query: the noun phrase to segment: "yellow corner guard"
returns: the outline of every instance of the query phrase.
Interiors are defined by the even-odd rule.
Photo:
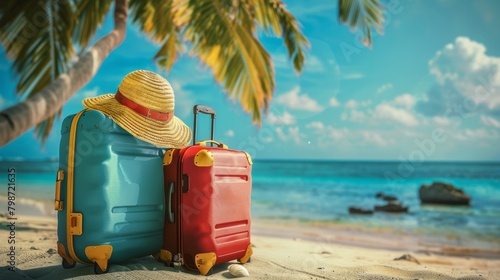
[[[245,255],[241,258],[239,260],[242,264],[247,263],[250,258],[253,253],[252,244],[250,244],[247,248]]]
[[[63,244],[59,242],[57,242],[57,251],[60,256],[68,262],[68,264],[72,265],[76,262],[74,260],[69,257],[66,253],[66,252],[65,248]]]
[[[215,253],[211,252],[209,253],[201,253],[196,255],[195,258],[195,262],[197,266],[198,269],[202,275],[206,275],[215,264],[217,258]]]
[[[196,166],[201,167],[205,167],[212,166],[214,162],[214,158],[212,153],[210,151],[206,150],[203,149],[203,150],[198,151],[194,159],[195,162],[194,162]]]
[[[85,249],[85,253],[88,259],[95,263],[99,266],[102,271],[107,271],[108,261],[111,257],[113,249],[111,245],[97,245],[95,246],[87,246]]]
[[[169,165],[172,161],[173,155],[175,149],[169,149],[165,154],[163,159],[163,163],[164,167],[165,165]]]
[[[169,264],[173,261],[173,257],[172,253],[167,250],[163,249],[161,249],[159,253],[159,255],[157,261],[162,262]]]

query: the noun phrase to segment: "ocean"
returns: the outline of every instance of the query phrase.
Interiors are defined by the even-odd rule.
[[[415,235],[434,235],[440,237],[451,245],[460,245],[466,243],[471,246],[500,248],[500,163],[442,162],[428,162],[417,165],[397,162],[325,161],[284,161],[256,160],[253,165],[252,216],[254,220],[300,223],[306,226],[311,223],[332,226],[352,227],[370,229],[387,229],[404,234]],[[58,165],[57,161],[35,162],[12,162],[2,161],[0,165],[0,180],[2,204],[7,194],[7,168],[16,167],[17,190],[15,195],[25,201],[51,203],[54,197],[55,173]],[[471,206],[454,206],[422,205],[417,194],[421,184],[429,184],[436,181],[451,183],[462,189],[472,197]],[[370,216],[350,215],[347,208],[354,206],[373,209],[375,205],[383,205],[385,202],[375,197],[378,192],[396,196],[402,204],[409,207],[409,214],[392,214],[376,212]]]

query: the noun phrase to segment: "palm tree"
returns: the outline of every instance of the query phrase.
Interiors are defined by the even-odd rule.
[[[254,123],[259,124],[271,101],[275,85],[273,64],[270,55],[262,46],[256,34],[258,28],[282,38],[297,74],[301,71],[305,61],[305,52],[310,45],[299,27],[299,23],[280,0],[97,0],[55,0],[20,1],[0,1],[0,40],[9,59],[13,60],[12,71],[20,77],[15,92],[26,99],[21,102],[0,112],[0,148],[36,125],[35,134],[43,142],[47,139],[55,117],[60,115],[61,110],[66,101],[93,78],[103,61],[125,38],[127,17],[154,41],[162,44],[154,58],[157,64],[168,72],[183,50],[183,43],[187,43],[191,52],[213,71],[215,78],[222,86],[230,97],[239,101],[243,110],[252,115]],[[367,44],[371,46],[371,28],[380,31],[383,19],[383,8],[378,0],[339,0],[339,19],[354,29],[358,26],[364,32]],[[114,29],[91,47],[87,46],[114,2]],[[76,57],[76,48],[81,55]]]

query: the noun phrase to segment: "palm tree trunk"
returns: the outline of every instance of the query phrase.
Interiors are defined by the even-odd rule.
[[[94,77],[105,58],[107,58],[111,51],[122,43],[126,34],[126,24],[128,9],[127,0],[116,0],[114,14],[114,30],[102,38],[92,46],[84,56],[70,68],[68,72],[60,75],[49,85],[39,92],[26,100],[6,109],[0,113],[0,148],[20,136],[34,126],[58,112],[71,96],[84,86]]]

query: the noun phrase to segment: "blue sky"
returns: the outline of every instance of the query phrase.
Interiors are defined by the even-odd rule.
[[[208,69],[204,69],[197,59],[184,54],[168,75],[162,73],[173,86],[176,97],[176,115],[192,126],[191,108],[195,104],[207,104],[217,110],[216,138],[233,148],[246,150],[259,159],[300,159],[425,161],[440,160],[481,161],[500,160],[500,39],[498,31],[500,24],[500,1],[483,1],[391,1],[387,10],[384,34],[375,36],[371,50],[359,43],[358,35],[338,23],[336,1],[310,1],[284,1],[300,22],[311,44],[303,74],[297,75],[286,58],[286,51],[281,40],[274,38],[261,38],[274,60],[276,75],[276,88],[270,109],[260,129],[252,124],[250,116],[242,112],[240,105],[227,97]],[[125,42],[108,57],[92,81],[76,94],[63,109],[63,118],[82,109],[81,100],[86,97],[115,92],[122,78],[131,71],[142,69],[159,72],[152,59],[159,46],[151,43],[130,24]],[[60,119],[56,124],[45,146],[35,140],[31,131],[0,149],[0,159],[37,159],[58,157]],[[16,79],[10,71],[10,64],[2,51],[0,55],[0,110],[18,101],[14,94]],[[101,37],[111,29],[110,18],[96,36]],[[203,129],[198,133],[208,135],[207,129]]]

